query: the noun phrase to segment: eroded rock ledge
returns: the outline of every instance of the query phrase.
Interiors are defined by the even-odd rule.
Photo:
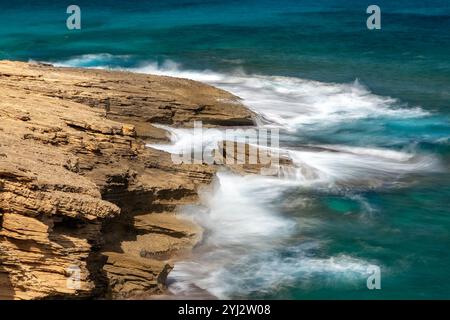
[[[197,201],[197,189],[201,185],[210,183],[215,173],[215,167],[202,165],[173,165],[168,153],[145,147],[145,141],[166,140],[166,133],[150,124],[159,123],[188,127],[194,119],[213,126],[252,125],[252,114],[232,94],[201,83],[184,79],[97,70],[58,68],[45,65],[0,61],[0,299],[97,298],[130,298],[136,295],[163,293],[165,277],[172,268],[170,260],[192,247],[201,236],[201,230],[192,223],[178,219],[173,212],[177,206]],[[80,285],[68,285],[72,268],[79,268]],[[111,111],[106,119],[104,115],[104,105],[109,103]]]

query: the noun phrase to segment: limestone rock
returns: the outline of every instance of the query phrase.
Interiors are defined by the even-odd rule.
[[[245,143],[234,141],[222,141],[218,143],[217,148],[213,150],[213,157],[216,164],[224,165],[233,171],[239,174],[259,174],[274,176],[282,176],[284,171],[296,168],[295,167],[293,160],[286,154],[277,153],[269,149],[256,146],[252,144]]]
[[[210,183],[215,173],[214,166],[173,164],[168,153],[145,147],[145,140],[166,140],[166,132],[150,124],[155,123],[190,126],[194,120],[200,120],[209,125],[252,125],[252,114],[241,105],[238,98],[224,91],[190,80],[110,71],[57,68],[47,65],[5,61],[0,62],[0,299],[85,298],[89,297],[130,298],[136,295],[160,293],[164,291],[165,278],[172,267],[172,260],[190,249],[201,238],[201,231],[190,223],[180,221],[174,213],[177,206],[198,201],[197,190],[201,185]],[[103,108],[107,102],[110,106],[109,111]]]

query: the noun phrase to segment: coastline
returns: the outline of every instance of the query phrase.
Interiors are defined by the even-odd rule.
[[[174,165],[168,153],[145,145],[150,142],[168,142],[166,132],[152,123],[189,128],[196,119],[211,127],[253,125],[253,114],[232,94],[202,83],[186,79],[93,69],[59,68],[50,65],[7,61],[0,61],[0,82],[3,88],[0,106],[0,115],[2,142],[0,146],[0,219],[0,289],[0,299],[99,298],[125,299],[166,293],[166,278],[173,266],[174,259],[188,253],[201,238],[202,230],[192,222],[178,218],[175,213],[178,206],[198,202],[198,189],[211,183],[217,169],[216,165]],[[72,287],[68,283],[75,273],[77,282]],[[105,115],[106,103],[109,110]]]
[[[232,306],[233,300],[252,305],[252,301],[271,304],[270,300],[392,300],[449,299],[450,285],[447,281],[450,262],[450,112],[450,1],[405,2],[381,1],[377,5],[380,30],[369,27],[374,15],[362,1],[240,1],[136,1],[78,2],[80,30],[67,25],[75,16],[64,3],[28,1],[10,2],[0,13],[6,24],[1,30],[0,63],[0,300],[144,300],[167,313],[182,300],[203,300],[191,305],[214,306],[214,298]],[[255,154],[264,151],[262,163],[276,163],[277,170],[267,172]]]
[[[375,108],[365,103],[368,99],[388,113],[387,119],[409,123],[411,119],[429,115],[419,109],[405,109],[383,104],[393,100],[375,95],[357,83],[348,85],[319,83],[295,79],[254,76],[222,76],[209,72],[141,70],[151,74],[97,69],[54,67],[45,64],[4,61],[0,63],[1,100],[0,105],[0,255],[0,299],[176,299],[249,298],[279,298],[266,289],[291,284],[293,274],[299,281],[305,274],[317,280],[319,288],[327,287],[321,275],[330,275],[340,285],[367,277],[368,268],[383,261],[371,252],[363,256],[349,248],[344,251],[331,251],[320,242],[328,226],[339,239],[345,221],[351,221],[378,234],[373,213],[382,212],[364,195],[365,190],[379,191],[413,187],[412,174],[436,173],[441,169],[438,159],[432,154],[373,146],[341,145],[332,140],[327,144],[308,143],[301,136],[292,147],[282,145],[279,178],[255,175],[261,166],[205,165],[175,165],[172,156],[197,139],[194,122],[200,119],[207,129],[205,147],[224,142],[223,129],[250,128],[257,130],[265,126],[257,121],[267,114],[271,124],[293,129],[304,120],[313,121],[319,129],[324,115],[308,114],[277,113],[285,105],[302,111],[303,104],[289,104],[290,99],[297,96],[297,84],[315,101],[316,88],[327,97],[326,101],[351,117],[355,109],[366,112],[357,116],[371,115]],[[183,205],[183,216],[195,217],[194,222],[179,222],[175,211]],[[316,219],[306,238],[298,227],[309,223]],[[354,102],[349,108],[339,105],[342,95]],[[304,188],[298,200],[294,191],[299,185]],[[296,137],[288,129],[281,139]],[[213,178],[221,186],[211,193]],[[208,234],[200,244],[201,226]],[[304,289],[299,295],[310,297],[315,295]],[[78,288],[69,282],[75,278],[82,285]],[[328,189],[317,198],[315,193],[324,187]],[[330,131],[321,130],[317,134],[320,139]],[[341,194],[342,187],[357,194]],[[277,82],[288,86],[279,92]],[[314,110],[321,111],[321,104],[313,104]],[[356,229],[347,235],[360,236]],[[343,222],[330,227],[329,221]],[[326,95],[331,85],[334,95]],[[217,169],[226,166],[227,173]]]

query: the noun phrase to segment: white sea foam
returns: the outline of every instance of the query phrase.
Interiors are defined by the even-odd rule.
[[[423,116],[429,114],[420,108],[402,108],[398,101],[392,98],[375,95],[357,81],[347,84],[326,83],[289,77],[256,75],[248,75],[239,70],[228,74],[222,74],[210,71],[196,71],[182,70],[179,64],[169,61],[161,65],[150,63],[140,68],[135,68],[134,71],[139,72],[182,77],[205,82],[229,91],[242,98],[245,104],[268,120],[286,130],[295,130],[306,125],[327,125],[342,121],[351,121],[357,119],[383,117],[407,118]]]
[[[283,167],[280,176],[286,180],[280,181],[286,186],[318,187],[323,186],[332,187],[338,184],[342,186],[348,184],[352,186],[356,184],[361,187],[369,187],[384,186],[405,176],[412,173],[421,173],[432,172],[440,169],[440,164],[434,157],[399,151],[376,148],[354,147],[339,145],[316,145],[309,147],[305,147],[300,150],[295,150],[283,148],[278,150],[278,153],[287,155],[293,160],[295,167]],[[166,126],[160,126],[171,133],[171,144],[152,144],[151,147],[178,154],[184,151],[186,145],[200,145],[204,148],[212,149],[217,147],[218,143],[224,139],[224,129],[204,129],[201,135],[195,135],[193,129],[183,128],[173,128]]]
[[[202,212],[196,207],[184,209],[184,214],[189,215],[207,230],[207,235],[202,246],[201,253],[194,257],[193,261],[177,263],[175,268],[168,278],[176,280],[169,288],[178,294],[189,294],[193,284],[219,297],[227,297],[226,280],[223,276],[232,265],[236,266],[236,262],[242,257],[274,248],[281,242],[290,236],[295,225],[293,221],[280,216],[270,209],[270,205],[280,194],[283,190],[282,185],[272,184],[272,188],[266,188],[269,183],[266,178],[258,176],[250,176],[242,177],[221,171],[217,176],[220,187],[211,198],[209,194],[202,194],[203,202],[209,210]]]
[[[351,121],[357,119],[383,117],[407,118],[425,116],[427,112],[418,107],[412,108],[402,108],[396,99],[375,95],[357,81],[347,84],[327,83],[290,77],[255,75],[249,75],[238,69],[227,74],[210,71],[183,70],[181,65],[169,60],[162,64],[158,64],[153,62],[143,63],[141,67],[128,69],[136,72],[187,78],[207,83],[229,91],[242,98],[245,104],[268,120],[286,130],[295,130],[306,125],[327,125],[343,121]],[[91,66],[94,61],[100,67],[108,67],[113,57],[107,54],[99,54],[97,55],[85,55],[61,62],[58,65],[73,66]],[[128,59],[128,56],[122,57],[115,57],[119,59]]]
[[[150,144],[151,147],[171,153],[180,153],[184,151],[186,146],[191,146],[200,145],[204,148],[211,147],[216,148],[219,142],[224,140],[225,134],[225,129],[209,128],[203,128],[201,135],[195,135],[194,129],[186,128],[173,128],[169,126],[161,125],[154,125],[171,133],[171,144],[163,143],[165,144]]]
[[[107,53],[100,53],[98,54],[86,54],[74,57],[65,61],[51,62],[54,66],[61,67],[86,67],[102,69],[109,68],[111,64],[118,61],[125,62],[133,57],[129,55],[114,55]]]
[[[217,178],[220,186],[214,194],[203,197],[203,203],[209,208],[203,212],[197,207],[183,210],[185,214],[190,215],[207,230],[204,242],[191,261],[178,262],[169,276],[171,282],[170,289],[177,294],[189,296],[194,288],[201,288],[219,297],[246,296],[255,292],[262,293],[283,285],[295,283],[298,279],[307,280],[317,275],[340,277],[352,281],[366,274],[370,262],[345,255],[318,257],[308,254],[308,246],[311,242],[299,244],[290,249],[286,249],[285,242],[298,228],[295,221],[281,215],[277,210],[276,201],[285,190],[294,187],[311,188],[346,184],[350,187],[356,183],[365,186],[378,185],[396,181],[400,177],[410,173],[431,171],[439,167],[435,159],[406,152],[367,147],[357,147],[321,145],[298,149],[282,149],[290,155],[297,167],[284,175],[284,179],[255,176],[240,177],[227,173],[219,173]],[[165,64],[147,63],[130,71],[188,78],[208,83],[229,91],[243,99],[243,103],[269,122],[269,126],[277,126],[285,130],[300,131],[309,127],[320,127],[358,119],[387,117],[400,118],[424,117],[428,113],[419,108],[406,108],[393,98],[375,95],[357,81],[347,84],[326,83],[295,78],[246,74],[239,70],[226,74],[209,71],[183,70],[179,64],[167,60]],[[181,152],[186,144],[192,144],[197,138],[191,129],[185,129],[165,127],[171,134],[172,144],[151,146],[173,153]],[[108,67],[113,57],[98,55],[87,55],[59,63],[65,66],[87,66]],[[202,145],[216,145],[223,137],[223,132],[217,129],[207,131],[202,138]],[[288,256],[280,255],[280,250],[288,250]],[[321,246],[320,241],[313,241],[315,246]]]
[[[199,253],[193,256],[192,260],[177,263],[169,276],[170,290],[179,295],[190,296],[198,288],[205,290],[220,298],[227,298],[239,296],[246,296],[253,293],[263,294],[282,286],[302,279],[302,281],[321,274],[327,274],[338,279],[344,278],[348,281],[361,280],[367,272],[368,262],[343,255],[325,258],[314,258],[306,255],[311,248],[311,243],[306,243],[290,248],[283,248],[283,243],[295,232],[296,225],[294,221],[280,215],[271,207],[285,189],[283,181],[278,179],[256,176],[241,177],[227,173],[218,173],[220,187],[212,197],[205,195],[203,201],[209,209],[201,213],[197,207],[186,209],[184,213],[189,215],[207,230],[207,235]],[[277,251],[287,249],[289,256],[284,256]]]
[[[329,258],[309,258],[302,255],[286,258],[277,255],[276,251],[270,251],[258,254],[250,251],[245,255],[236,256],[233,260],[229,259],[223,264],[223,252],[215,250],[214,255],[209,256],[207,261],[204,255],[201,260],[177,263],[170,276],[176,280],[169,287],[172,292],[178,295],[190,296],[195,289],[192,284],[201,289],[206,290],[220,299],[248,297],[254,294],[262,295],[272,293],[278,289],[287,286],[296,287],[315,286],[316,288],[320,285],[317,280],[322,278],[321,284],[325,287],[331,287],[341,280],[347,283],[356,283],[364,287],[366,277],[370,274],[368,271],[371,264],[363,260],[343,255]],[[218,265],[209,263],[216,260]],[[323,278],[329,280],[324,283]]]
[[[409,153],[375,148],[347,147],[348,146],[325,146],[325,149],[299,151],[289,150],[289,154],[295,163],[308,166],[318,173],[318,181],[330,185],[337,183],[342,185],[347,183],[373,187],[379,185],[385,185],[398,180],[408,174],[432,172],[439,170],[440,166],[439,162],[434,157],[417,155]]]

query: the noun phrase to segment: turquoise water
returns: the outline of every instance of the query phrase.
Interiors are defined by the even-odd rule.
[[[299,154],[300,160],[309,162],[327,175],[328,184],[277,187],[276,195],[268,196],[260,190],[241,190],[253,194],[253,200],[289,226],[289,232],[282,228],[265,232],[268,236],[257,239],[266,246],[235,252],[235,262],[224,261],[216,278],[201,282],[184,269],[191,282],[224,297],[310,299],[450,298],[450,207],[447,202],[450,197],[450,3],[446,1],[376,1],[382,11],[382,30],[367,31],[365,10],[371,1],[344,0],[340,1],[198,1],[185,1],[141,1],[137,4],[121,1],[76,1],[82,10],[82,31],[68,31],[65,27],[66,9],[63,5],[44,1],[1,1],[0,59],[39,60],[84,67],[130,68],[136,71],[188,76],[223,87],[242,97],[251,108],[279,124],[282,129],[282,146],[294,152],[306,145],[352,148],[350,156],[341,158],[325,153]],[[382,271],[382,290],[367,290],[365,268],[369,264],[379,265]],[[243,201],[242,214],[258,209]],[[311,108],[310,113],[304,116],[304,108]],[[386,150],[398,152],[385,155]],[[227,287],[223,292],[217,286]]]

